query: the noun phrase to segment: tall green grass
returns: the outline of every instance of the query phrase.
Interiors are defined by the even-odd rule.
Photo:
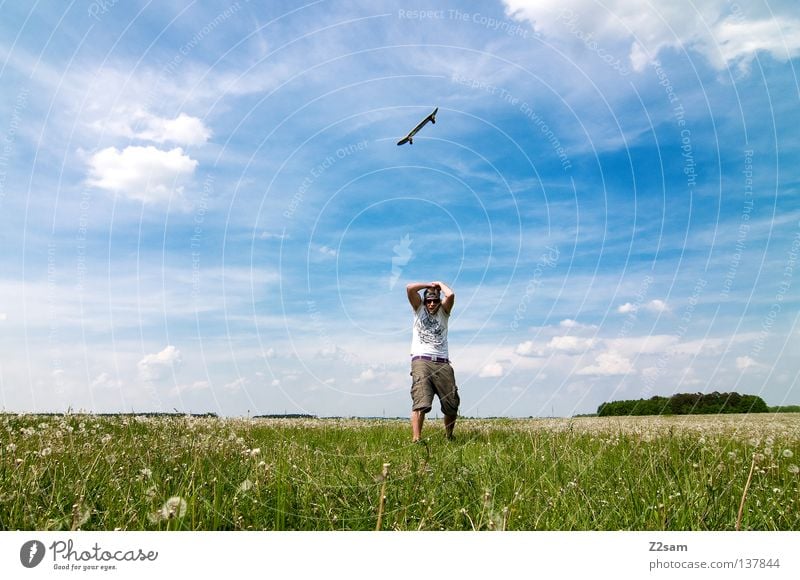
[[[314,420],[247,420],[241,419],[7,415],[0,417],[0,529],[72,530],[375,530],[382,489],[385,495],[380,527],[389,530],[734,530],[749,470],[755,457],[755,469],[745,500],[741,529],[800,530],[800,417],[791,415],[710,417],[547,420],[460,420],[455,442],[445,440],[441,426],[429,421],[425,428],[426,445],[412,445],[406,421]]]

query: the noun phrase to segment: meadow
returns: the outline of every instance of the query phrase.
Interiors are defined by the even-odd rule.
[[[692,530],[800,530],[800,414],[549,419],[459,419],[456,441],[446,441],[440,422],[426,421],[424,446],[411,444],[408,421],[344,419],[246,419],[71,415],[0,415],[0,530]]]

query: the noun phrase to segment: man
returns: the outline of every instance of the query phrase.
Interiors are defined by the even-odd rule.
[[[438,397],[444,418],[445,434],[448,439],[452,439],[460,401],[453,370],[449,360],[447,335],[449,318],[455,299],[455,293],[443,282],[437,281],[428,283],[412,283],[407,285],[407,297],[414,311],[414,319],[411,348],[412,404],[411,422],[412,430],[412,440],[417,443],[420,439],[425,416],[432,408],[434,394]],[[420,290],[425,290],[423,299],[419,294]]]

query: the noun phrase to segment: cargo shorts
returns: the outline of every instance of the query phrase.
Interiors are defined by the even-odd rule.
[[[413,411],[429,412],[432,407],[434,395],[438,396],[442,413],[449,416],[457,416],[460,400],[452,366],[448,363],[430,361],[423,359],[416,359],[411,361],[411,370],[412,384],[411,388],[412,406]]]

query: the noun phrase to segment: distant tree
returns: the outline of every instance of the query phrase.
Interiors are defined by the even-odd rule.
[[[656,415],[718,414],[723,413],[762,413],[770,411],[763,399],[754,395],[742,395],[738,393],[724,393],[714,392],[709,394],[697,393],[678,393],[668,398],[656,396],[649,399],[613,401],[601,404],[597,411],[597,416]]]

